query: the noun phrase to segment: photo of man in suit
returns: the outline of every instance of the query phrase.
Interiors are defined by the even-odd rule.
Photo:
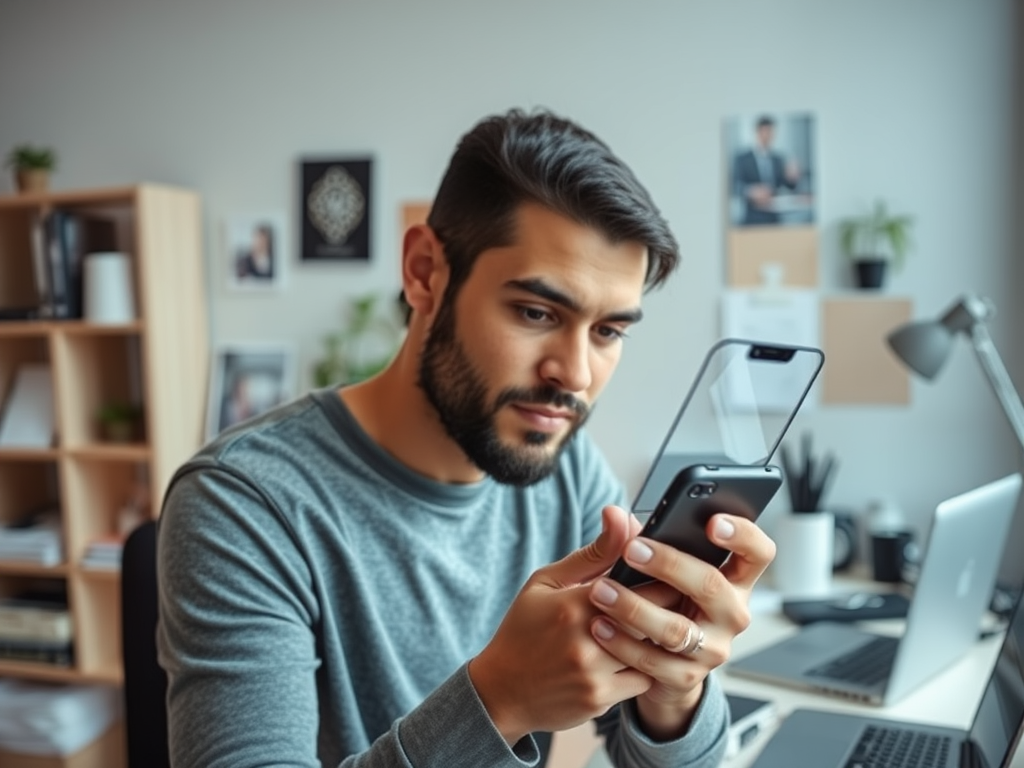
[[[754,139],[748,148],[735,154],[732,166],[732,187],[734,197],[738,202],[733,211],[733,223],[742,226],[776,225],[782,223],[808,223],[812,218],[809,180],[794,153],[785,153],[775,148],[776,120],[770,116],[764,115],[757,118],[754,128]],[[809,153],[809,117],[800,117],[795,119],[790,136],[792,142],[800,145],[805,155]]]

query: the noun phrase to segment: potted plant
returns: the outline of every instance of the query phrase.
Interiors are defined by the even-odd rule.
[[[56,154],[52,149],[43,147],[34,147],[28,144],[14,146],[7,155],[6,164],[14,171],[18,190],[22,192],[43,192],[47,190],[49,185],[49,176],[56,166]]]
[[[853,261],[859,288],[881,288],[885,278],[886,264],[890,263],[895,272],[902,268],[904,260],[911,246],[910,236],[913,220],[909,215],[891,214],[883,200],[877,200],[871,210],[862,216],[845,219],[840,222],[840,246],[845,255]]]
[[[314,363],[312,374],[314,387],[323,387],[334,384],[351,384],[370,378],[385,368],[394,355],[402,336],[402,325],[395,315],[400,306],[380,308],[380,295],[372,293],[351,300],[347,308],[347,321],[341,329],[323,337],[324,355]]]
[[[97,419],[99,423],[103,439],[112,442],[132,442],[140,437],[143,414],[143,410],[140,405],[119,401],[110,401],[99,408],[97,412]]]

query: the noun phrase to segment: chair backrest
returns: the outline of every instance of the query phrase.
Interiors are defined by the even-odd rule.
[[[157,662],[156,631],[158,612],[158,592],[156,570],[156,521],[147,521],[133,530],[125,541],[122,557],[121,597],[122,639],[124,676],[125,716],[128,768],[169,768],[166,698],[167,683],[166,674]]]

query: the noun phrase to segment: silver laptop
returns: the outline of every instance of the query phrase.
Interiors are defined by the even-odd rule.
[[[801,709],[796,710],[786,718],[753,764],[752,768],[897,768],[907,765],[922,768],[1009,768],[1024,728],[1024,612],[1018,602],[992,672],[968,730],[946,728],[915,723]]]
[[[849,623],[819,622],[807,626],[794,635],[753,654],[731,661],[726,668],[730,673],[874,704],[892,704],[961,656],[977,639],[982,617],[992,593],[1000,560],[1021,488],[1021,476],[1016,473],[940,503],[936,509],[923,562],[902,636],[894,637],[867,632]]]

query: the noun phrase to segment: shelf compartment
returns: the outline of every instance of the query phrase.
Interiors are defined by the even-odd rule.
[[[77,575],[71,578],[71,596],[75,616],[79,619],[75,623],[75,667],[81,675],[105,677],[116,674],[121,664],[122,653],[121,644],[120,580],[88,578]]]
[[[147,465],[143,462],[99,458],[83,455],[63,458],[61,475],[65,504],[66,557],[69,563],[78,564],[91,540],[108,536],[121,529],[121,513],[143,494],[140,490],[148,488],[149,474]]]
[[[56,372],[58,411],[62,416],[62,446],[71,449],[101,443],[101,433],[97,415],[103,405],[114,403],[142,404],[141,357],[141,338],[135,330],[121,327],[91,334],[77,327],[70,333],[60,333],[54,337],[54,357]]]
[[[21,521],[30,513],[49,507],[59,508],[60,492],[59,477],[56,461],[51,460],[41,461],[6,460],[7,452],[0,453],[0,524],[7,524]]]

